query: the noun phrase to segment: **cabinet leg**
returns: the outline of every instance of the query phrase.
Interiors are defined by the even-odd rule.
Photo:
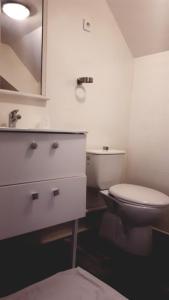
[[[78,228],[78,220],[76,220],[73,222],[72,235],[72,268],[75,268],[76,266],[76,260],[77,248],[77,244]]]

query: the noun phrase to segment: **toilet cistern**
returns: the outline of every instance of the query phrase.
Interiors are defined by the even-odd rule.
[[[102,190],[107,189],[111,186],[113,185],[121,182],[123,177],[125,164],[126,151],[109,148],[108,146],[105,146],[101,149],[95,149],[87,150],[87,163],[86,167],[87,179],[87,185],[90,187],[96,188]]]

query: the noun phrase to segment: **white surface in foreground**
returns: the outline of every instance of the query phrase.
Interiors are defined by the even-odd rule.
[[[89,273],[78,267],[78,268],[62,272],[40,282],[26,288],[16,293],[6,297],[0,299],[5,300],[63,300],[68,300],[66,299],[73,300],[128,300],[123,296],[116,291]]]

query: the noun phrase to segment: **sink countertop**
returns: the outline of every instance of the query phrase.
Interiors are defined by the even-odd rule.
[[[49,129],[26,129],[14,128],[4,127],[0,127],[0,132],[10,132],[27,133],[51,133],[68,134],[86,134],[87,132],[88,131],[82,130],[65,130]]]

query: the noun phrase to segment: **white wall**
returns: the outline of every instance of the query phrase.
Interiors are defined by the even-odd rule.
[[[169,195],[169,51],[167,51],[135,59],[135,67],[132,100],[130,124],[129,146],[128,177],[128,181],[157,189]],[[166,211],[166,217],[162,220],[158,226],[164,230],[169,230],[169,220],[168,216],[169,212]]]
[[[130,126],[129,149],[128,180],[131,182],[142,184],[159,189],[169,195],[169,51],[160,53],[135,59],[135,71],[133,88]]]
[[[129,107],[132,77],[133,60],[128,48],[111,12],[105,0],[49,0],[48,5],[47,68],[47,81],[46,88],[47,94],[51,99],[48,105],[48,109],[52,127],[56,128],[73,129],[86,129],[88,132],[88,146],[91,147],[107,145],[111,145],[118,148],[126,148],[129,117]],[[91,76],[95,79],[93,84],[84,85],[87,94],[85,101],[78,101],[75,96],[76,79],[80,76]],[[91,33],[83,31],[82,25],[84,17],[91,22]]]

